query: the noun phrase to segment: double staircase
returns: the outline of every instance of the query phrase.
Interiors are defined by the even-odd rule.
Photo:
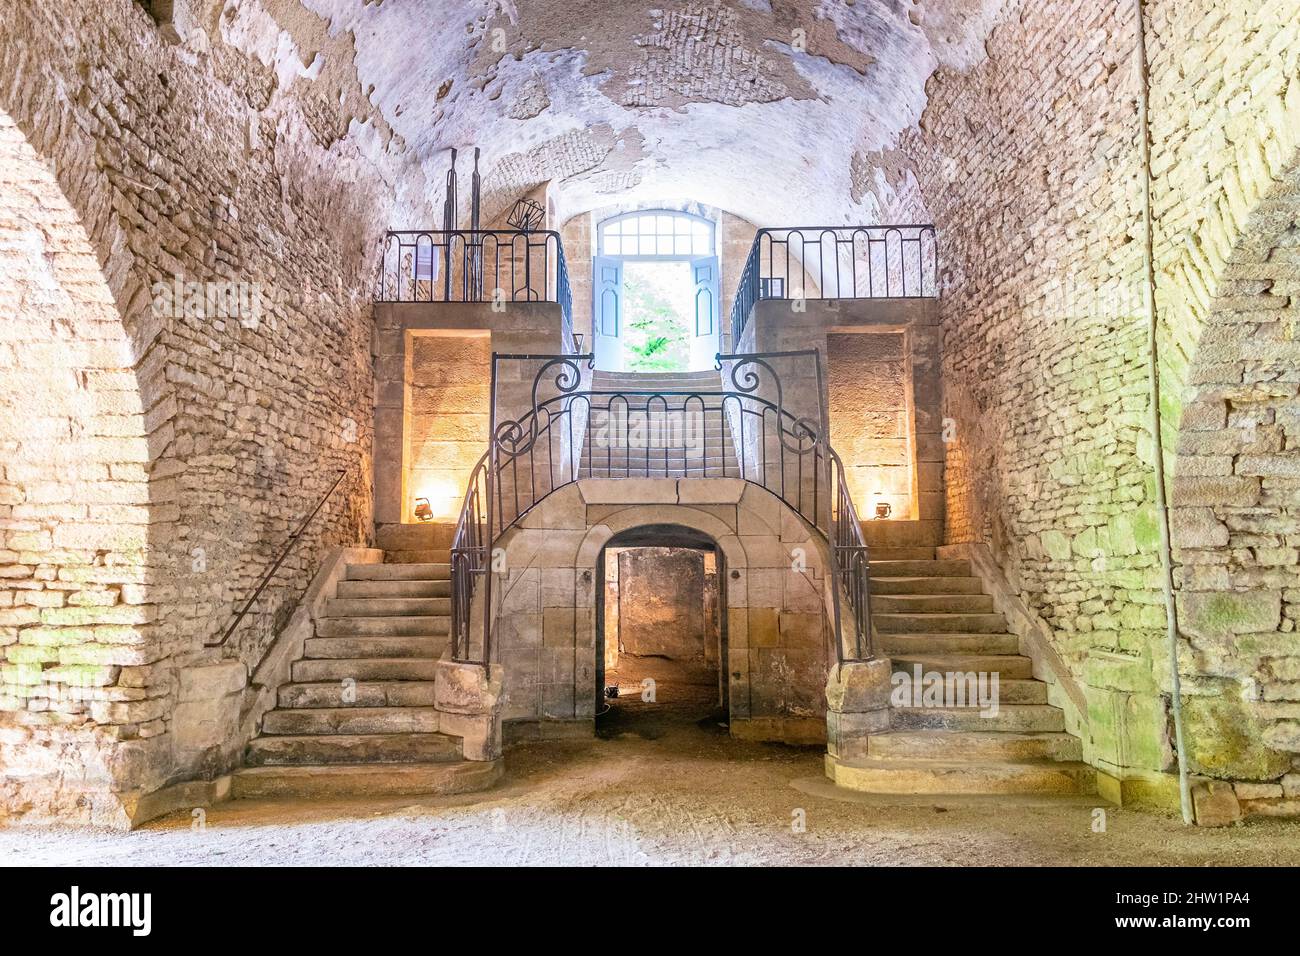
[[[276,707],[264,715],[261,734],[248,745],[244,767],[235,772],[232,786],[235,797],[366,795],[371,796],[458,792],[481,789],[493,781],[500,768],[494,763],[462,760],[461,738],[439,733],[439,718],[434,706],[435,666],[449,645],[450,563],[447,549],[434,552],[388,552],[386,556],[421,560],[349,565],[316,628],[316,636],[305,641],[303,657],[291,665],[291,680],[279,688]]]
[[[877,653],[890,658],[894,674],[996,674],[999,681],[997,715],[986,716],[977,702],[968,700],[965,706],[898,706],[891,708],[891,730],[868,738],[867,758],[834,766],[835,782],[861,791],[898,794],[1095,794],[1096,771],[1082,762],[1081,740],[1065,732],[1064,712],[1048,703],[1048,684],[1034,678],[1030,659],[1020,654],[1018,642],[966,560],[937,559],[933,548],[876,548],[871,551],[870,578]],[[947,679],[944,703],[953,703],[956,679]]]
[[[593,411],[590,416],[578,475],[584,478],[648,477],[653,478],[738,477],[740,473],[729,423],[722,413],[721,378],[718,371],[674,373],[662,372],[644,373],[596,371],[592,379]],[[622,436],[612,441],[601,431],[610,426],[609,417],[601,414],[606,405],[615,412],[625,406],[622,401],[601,392],[627,393],[627,403],[633,407],[628,420],[629,431],[643,425],[648,438],[658,426],[660,439],[650,447],[639,447]],[[663,402],[651,401],[652,421],[646,422],[647,393],[665,393]],[[700,396],[688,399],[682,392]]]

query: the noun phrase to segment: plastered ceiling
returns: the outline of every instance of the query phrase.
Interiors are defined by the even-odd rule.
[[[939,66],[967,69],[984,57],[984,43],[1007,0],[741,0],[648,4],[593,0],[228,0],[208,10],[224,40],[269,64],[281,85],[333,81],[352,135],[368,134],[422,173],[422,188],[437,202],[450,148],[481,147],[486,217],[490,220],[530,188],[551,181],[560,219],[607,204],[688,197],[722,207],[760,224],[878,222],[906,175],[892,151],[902,130],[919,122],[925,106],[925,83]],[[463,195],[470,167],[461,165]]]

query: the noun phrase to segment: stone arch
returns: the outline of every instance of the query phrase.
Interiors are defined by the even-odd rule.
[[[594,657],[596,664],[596,709],[601,712],[611,657],[622,660],[624,653],[660,655],[690,668],[677,651],[690,658],[697,649],[705,668],[712,671],[713,692],[719,695],[714,702],[730,710],[728,643],[727,587],[729,567],[724,550],[715,537],[671,520],[636,524],[611,535],[599,552],[594,577],[596,584]],[[663,610],[672,604],[678,613],[698,602],[702,613],[697,645],[695,630],[656,626],[647,632],[644,620],[632,644],[626,644],[622,609],[629,582],[635,595],[635,583],[622,579],[622,560],[610,552],[614,548],[688,549],[711,555],[715,565],[713,614],[707,613],[709,603],[705,559],[683,566],[678,558],[667,558],[669,563],[641,569],[642,598],[652,592]],[[610,567],[619,565],[618,598],[611,603],[608,584]],[[698,567],[701,577],[696,581],[691,574],[670,584],[676,572],[683,572],[688,567]],[[650,648],[636,646],[638,638],[648,641]],[[611,608],[619,607],[618,617],[611,617]],[[637,607],[635,597],[628,606]],[[654,560],[663,560],[661,553]]]
[[[733,735],[801,743],[825,742],[825,685],[833,651],[827,605],[826,542],[765,488],[742,480],[714,478],[679,484],[675,479],[581,480],[550,494],[500,539],[505,569],[494,586],[494,648],[504,670],[505,720],[592,719],[595,683],[596,591],[600,553],[616,535],[641,527],[675,525],[715,541],[727,573],[726,606]],[[633,495],[645,503],[626,503]]]
[[[154,688],[149,666],[158,658],[150,544],[152,523],[150,409],[137,375],[138,354],[76,204],[13,117],[0,110],[0,293],[6,319],[0,331],[0,443],[5,457],[0,484],[0,727],[5,737],[0,759],[0,811],[38,819],[56,818],[122,825],[126,791],[153,790],[165,778],[167,693]]]
[[[1300,201],[1300,151],[1294,150],[1285,172],[1260,188],[1254,206],[1236,220],[1236,237],[1203,285],[1184,280],[1175,300],[1195,326],[1191,357],[1179,402],[1181,417],[1174,450],[1171,508],[1181,630],[1190,647],[1183,664],[1189,760],[1193,772],[1237,780],[1271,781],[1287,773],[1300,753],[1300,723],[1295,709],[1300,698],[1300,600],[1300,397]]]
[[[670,524],[687,528],[713,540],[725,557],[729,567],[741,569],[749,567],[744,550],[734,527],[713,514],[687,505],[631,505],[626,508],[603,517],[600,525],[592,528],[579,551],[579,561],[594,560],[596,555],[617,535],[637,528],[661,524]]]

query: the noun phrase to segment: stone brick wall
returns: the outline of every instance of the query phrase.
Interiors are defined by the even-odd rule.
[[[1172,420],[1182,424],[1175,442],[1173,506],[1181,630],[1188,640],[1188,678],[1184,682],[1191,763],[1197,772],[1237,780],[1234,794],[1243,813],[1300,813],[1300,642],[1296,637],[1300,559],[1295,547],[1300,441],[1296,332],[1300,300],[1300,26],[1293,3],[1265,2],[1231,7],[1195,2],[1153,6],[1152,92],[1158,225],[1159,302],[1166,329],[1169,381],[1181,387],[1164,395]]]
[[[879,486],[849,487],[869,544],[890,547],[940,544],[944,520],[944,448],[941,438],[938,306],[933,299],[860,299],[856,300],[809,300],[796,309],[788,300],[762,300],[755,306],[740,342],[740,351],[777,352],[818,348],[822,356],[821,399],[828,413],[832,446],[840,455],[849,475],[858,480],[869,474],[874,482],[887,456],[906,477],[898,477],[903,492],[887,499],[895,506],[891,520],[874,521],[872,499]],[[771,361],[780,382],[786,412],[815,422],[820,419],[816,368],[807,357],[778,358]],[[893,368],[873,358],[872,340],[899,338]],[[757,394],[771,402],[778,398],[765,372]],[[758,460],[757,446],[739,449],[752,468]],[[891,421],[863,415],[871,407]],[[732,435],[740,436],[739,424],[733,414]],[[882,442],[880,427],[894,436]],[[732,371],[728,368],[724,381],[730,385]],[[797,462],[787,462],[787,469],[797,468]]]
[[[456,520],[471,471],[488,446],[490,411],[491,335],[467,336],[411,336],[407,351],[410,365],[405,377],[408,392],[405,465],[402,521],[412,521],[412,500],[418,496],[428,497],[437,520]]]
[[[6,812],[118,823],[131,796],[197,772],[212,772],[203,755],[183,766],[173,758],[171,725],[179,668],[220,656],[202,644],[222,632],[263,571],[341,469],[349,475],[224,653],[251,664],[272,638],[329,545],[364,541],[370,533],[370,293],[379,232],[394,214],[402,152],[348,78],[347,36],[331,36],[326,23],[280,2],[261,5],[253,31],[251,6],[208,18],[205,3],[176,3],[175,30],[163,32],[137,3],[37,4],[0,2],[0,99],[4,192],[5,299],[18,307],[18,341],[2,346],[6,409],[31,425],[6,436],[0,554],[3,666],[0,671]],[[222,314],[160,299],[180,276],[182,283],[242,283],[259,308]],[[49,188],[51,201],[13,181],[16,176]],[[86,251],[71,250],[72,233],[85,235]]]
[[[163,701],[149,700],[139,677],[148,671],[150,633],[158,612],[147,591],[150,504],[144,399],[133,366],[133,351],[82,225],[55,179],[10,118],[0,115],[0,297],[5,318],[0,326],[0,450],[0,707],[1,811],[24,806],[28,780],[63,774],[88,789],[109,784],[115,725],[132,716],[145,738],[162,732]],[[80,737],[74,727],[78,721],[105,730]]]
[[[829,399],[831,444],[844,462],[848,484],[856,506],[864,519],[871,519],[877,500],[889,503],[893,519],[916,519],[914,455],[911,440],[911,388],[904,335],[897,333],[827,334],[825,361]]]
[[[1014,586],[1051,627],[1060,653],[1088,693],[1093,762],[1123,774],[1171,768],[1165,660],[1147,402],[1136,74],[1132,62],[1136,28],[1131,4],[1058,0],[1011,4],[987,44],[988,58],[965,71],[942,69],[927,83],[928,106],[920,124],[901,138],[943,242],[944,415],[955,425],[947,450],[947,541],[988,541]],[[1279,801],[1296,746],[1285,676],[1298,653],[1284,597],[1294,584],[1285,425],[1295,388],[1282,368],[1290,347],[1289,205],[1275,203],[1294,157],[1298,99],[1294,4],[1158,0],[1147,4],[1165,445],[1176,483],[1175,540],[1178,574],[1181,597],[1192,770],[1222,777],[1268,782]],[[1242,242],[1245,226],[1263,199],[1272,241]],[[1216,340],[1205,334],[1212,310],[1234,329]],[[1177,428],[1188,382],[1195,386],[1180,437]],[[926,214],[913,209],[892,211],[891,218]],[[1245,596],[1261,586],[1275,592],[1265,597]]]
[[[715,636],[705,608],[705,552],[686,548],[641,548],[618,549],[617,555],[607,553],[607,563],[617,562],[617,610],[612,616],[607,603],[605,637],[608,661],[608,645],[615,644],[622,653],[644,656],[658,656],[675,660],[702,661],[709,655],[716,665]]]
[[[623,531],[676,526],[706,535],[717,542],[726,610],[725,634],[732,735],[800,743],[824,741],[824,698],[829,652],[825,542],[771,493],[740,479],[688,479],[584,480],[557,490],[498,542],[505,555],[493,585],[497,643],[503,670],[503,718],[551,734],[556,722],[590,722],[594,716],[597,681],[597,571],[601,550]]]
[[[455,522],[475,464],[487,449],[492,354],[559,354],[562,349],[562,318],[558,305],[548,302],[503,302],[499,309],[488,303],[379,303],[374,306],[373,360],[375,372],[374,453],[375,521],[381,532],[386,526],[412,522],[415,495],[428,495],[438,520]],[[540,367],[538,363],[503,362],[498,370],[497,391],[499,421],[514,419],[531,412],[533,379]],[[574,416],[574,435],[584,434],[585,413]],[[554,396],[554,389],[544,380],[538,392],[541,400]],[[570,453],[556,446],[556,465],[567,461]]]

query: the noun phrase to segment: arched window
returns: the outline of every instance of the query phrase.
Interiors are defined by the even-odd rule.
[[[713,370],[719,347],[719,269],[714,222],[702,216],[666,209],[648,209],[620,214],[599,222],[593,266],[593,349],[597,368],[603,371],[664,372]]]
[[[598,255],[632,258],[682,258],[708,256],[714,253],[714,224],[711,220],[685,212],[666,210],[641,210],[612,217],[601,222],[598,228]]]

